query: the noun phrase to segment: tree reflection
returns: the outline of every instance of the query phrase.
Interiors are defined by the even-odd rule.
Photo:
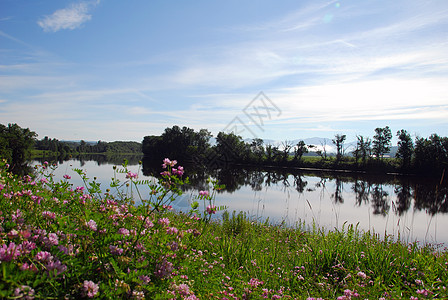
[[[295,174],[294,177],[294,184],[298,193],[302,194],[304,191],[308,183],[308,182],[303,180],[302,177],[303,176],[299,174]]]
[[[249,184],[254,191],[260,191],[262,190],[265,176],[264,172],[263,172],[259,170],[254,170],[256,171],[251,172],[248,174],[249,180]]]
[[[353,184],[352,189],[355,194],[355,198],[357,206],[361,206],[361,205],[369,202],[370,188],[371,186],[369,182],[364,180],[360,180],[356,179],[355,183]]]
[[[396,201],[396,210],[399,216],[401,216],[407,211],[408,211],[411,205],[412,195],[412,191],[409,182],[407,182],[400,185],[395,186],[394,193],[395,193],[397,198]]]
[[[343,185],[343,184],[342,180],[338,177],[336,177],[335,184],[335,191],[331,196],[335,203],[344,203],[344,199],[342,195]]]
[[[380,214],[384,216],[386,216],[389,211],[390,207],[389,200],[388,196],[389,196],[387,192],[383,190],[383,185],[381,184],[376,184],[373,188],[371,195],[373,210],[374,208],[373,214]]]
[[[425,210],[432,215],[438,213],[448,213],[448,186],[437,183],[430,184],[426,183],[427,184],[416,184],[414,191],[414,201],[415,199],[414,209],[419,210]]]
[[[187,165],[185,176],[189,176],[190,184],[182,187],[184,191],[204,189],[208,188],[207,178],[218,179],[219,184],[223,184],[227,187],[219,193],[232,193],[245,186],[254,191],[260,191],[264,188],[279,187],[289,191],[292,187],[300,194],[305,192],[312,193],[320,193],[320,199],[331,198],[334,203],[344,203],[344,183],[350,183],[356,206],[372,205],[374,214],[385,216],[389,213],[393,200],[394,208],[393,212],[398,216],[402,216],[412,208],[416,211],[425,211],[430,214],[443,213],[448,213],[448,184],[438,180],[399,176],[378,176],[355,173],[351,174],[345,173],[323,172],[304,170],[283,169],[241,168],[237,167],[209,170],[192,165]],[[148,176],[159,177],[161,170],[161,162],[153,162],[143,161],[143,175]],[[106,163],[120,165],[124,157],[109,157],[88,157],[81,157],[82,164],[88,160],[95,159],[99,165]],[[334,182],[334,191],[329,195],[326,191],[328,182]],[[319,180],[307,190],[308,183],[307,178]],[[129,160],[129,165],[137,164],[137,156]]]

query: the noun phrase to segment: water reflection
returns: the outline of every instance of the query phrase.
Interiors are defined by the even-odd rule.
[[[375,230],[375,232],[393,232],[397,229],[408,234],[410,241],[414,238],[424,241],[448,243],[448,232],[437,230],[448,226],[447,203],[448,189],[447,180],[405,176],[389,175],[376,176],[359,173],[327,172],[307,170],[299,170],[267,168],[263,169],[245,167],[208,171],[184,165],[190,184],[182,187],[186,195],[174,204],[180,210],[188,210],[191,196],[208,187],[207,179],[211,177],[226,185],[225,189],[218,192],[217,200],[219,205],[226,205],[229,210],[243,210],[258,218],[266,218],[280,222],[287,219],[291,225],[296,221],[304,221],[308,224],[315,224],[329,228],[337,227],[345,222],[354,224],[360,223],[359,228],[363,230]],[[78,160],[62,161],[62,175],[67,169],[80,167],[92,176],[96,176],[106,189],[113,173],[111,165],[121,165],[124,157],[116,157],[109,159],[104,157],[82,157]],[[160,162],[153,164],[143,160],[142,171],[144,176],[158,177],[162,170]],[[130,169],[135,172],[139,169],[138,163],[141,157],[125,157],[129,161]],[[73,180],[77,177],[72,175]]]

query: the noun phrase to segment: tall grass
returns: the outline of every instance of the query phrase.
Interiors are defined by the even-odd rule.
[[[252,220],[242,212],[224,212],[221,220],[213,217],[220,199],[215,199],[214,189],[223,187],[212,185],[197,195],[189,212],[173,212],[169,204],[180,193],[179,186],[184,183],[183,170],[172,161],[166,160],[160,181],[156,183],[138,180],[138,172],[129,171],[126,165],[115,169],[114,179],[107,193],[102,193],[98,183],[89,179],[82,170],[76,170],[84,180],[85,187],[73,187],[69,177],[54,179],[52,173],[53,167],[46,164],[40,166],[36,177],[15,177],[6,171],[5,162],[0,162],[0,298],[48,298],[58,299],[98,298],[121,299],[328,299],[398,299],[447,298],[448,263],[446,250],[429,245],[405,244],[388,237],[382,238],[370,232],[362,232],[354,225],[346,224],[339,230],[327,231],[312,224],[297,223],[293,228]],[[149,195],[140,195],[137,187],[142,184],[151,186]],[[130,193],[141,196],[142,205],[133,206]]]

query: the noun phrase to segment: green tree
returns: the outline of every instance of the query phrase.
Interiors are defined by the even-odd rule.
[[[383,128],[376,128],[375,131],[376,134],[374,135],[372,144],[373,144],[372,150],[377,159],[383,158],[384,154],[390,151],[390,150],[392,135],[390,128],[387,126]]]
[[[25,162],[30,156],[31,150],[36,138],[37,134],[27,128],[26,129],[22,128],[16,124],[9,124],[6,126],[0,124],[0,156],[7,159],[11,166],[11,170],[17,173],[22,171],[25,166]]]
[[[399,140],[398,143],[398,150],[396,156],[398,158],[401,160],[402,167],[409,167],[411,163],[412,156],[414,151],[414,144],[412,140],[411,135],[405,130],[403,129],[399,131],[398,130],[397,135]]]
[[[309,152],[308,148],[303,140],[300,140],[296,145],[295,149],[294,150],[294,160],[301,161],[302,157],[304,154]]]
[[[357,144],[355,149],[353,152],[354,157],[355,155],[355,160],[358,161],[358,159],[361,159],[363,164],[365,164],[367,160],[368,157],[370,157],[371,149],[371,142],[369,138],[365,138],[362,136],[357,136]]]
[[[448,137],[441,137],[437,134],[433,134],[428,138],[417,138],[415,144],[414,155],[414,166],[421,171],[425,171],[425,172],[437,170],[441,170],[448,167]]]
[[[338,161],[342,158],[343,154],[343,145],[346,139],[346,135],[336,134],[334,139],[332,139],[332,141],[336,146],[337,153],[336,156],[336,160]]]
[[[262,160],[264,156],[265,152],[263,143],[265,142],[263,140],[259,138],[254,138],[256,139],[253,139],[250,145],[251,155],[253,157],[251,160],[257,163],[260,163]]]
[[[236,136],[233,132],[229,133],[219,132],[216,139],[216,144],[215,148],[217,153],[227,161],[232,162],[243,162],[246,157],[246,146],[241,136]]]
[[[294,146],[293,145],[290,141],[287,140],[283,142],[282,141],[281,145],[283,149],[282,151],[283,153],[282,159],[284,162],[288,161],[289,153],[290,149]]]

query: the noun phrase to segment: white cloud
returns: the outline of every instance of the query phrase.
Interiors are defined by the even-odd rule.
[[[99,3],[99,0],[94,2],[83,2],[72,4],[67,8],[56,10],[52,15],[46,16],[42,19],[37,22],[39,26],[43,28],[45,31],[49,31],[56,32],[60,30],[67,29],[73,30],[78,28],[84,23],[90,20],[92,16],[89,13],[92,7],[93,6]]]

